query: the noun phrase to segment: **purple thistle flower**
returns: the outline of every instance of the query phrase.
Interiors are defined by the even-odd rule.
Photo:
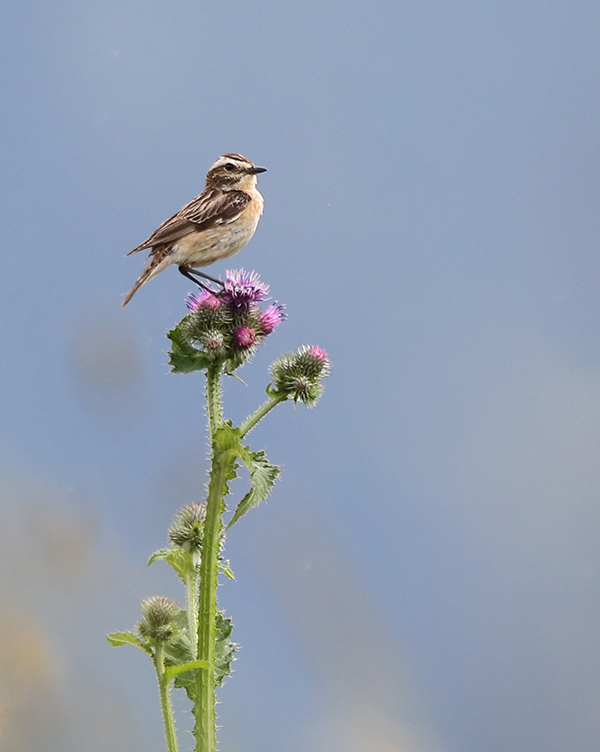
[[[285,306],[282,304],[272,304],[262,314],[260,318],[262,333],[265,335],[272,333],[277,326],[288,317],[285,311]]]
[[[246,310],[254,302],[258,302],[264,300],[268,294],[270,289],[269,285],[261,282],[260,277],[255,271],[247,272],[243,269],[238,270],[227,270],[224,288],[221,294],[221,299],[231,308],[239,310]]]
[[[309,353],[318,360],[324,361],[327,360],[327,352],[317,346],[310,346]]]
[[[189,294],[189,298],[186,302],[187,308],[191,311],[195,311],[202,307],[215,308],[221,306],[221,301],[211,292],[209,290],[201,289],[196,295],[191,293]]]
[[[234,339],[239,348],[248,349],[255,343],[256,339],[256,333],[253,328],[247,327],[239,327],[234,333]]]

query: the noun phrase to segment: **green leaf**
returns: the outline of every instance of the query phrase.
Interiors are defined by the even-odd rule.
[[[234,654],[239,647],[231,641],[231,634],[233,626],[231,619],[224,617],[222,612],[217,611],[216,620],[215,665],[215,685],[221,685],[223,681],[231,672],[231,664],[234,659]],[[170,676],[171,670],[175,679],[174,686],[185,690],[190,700],[195,704],[197,688],[197,679],[194,668],[205,668],[207,664],[203,661],[191,661],[177,664],[177,668],[169,666],[166,673]]]
[[[226,372],[226,375],[234,378],[240,382],[242,384],[248,388],[248,384],[235,373],[233,372]]]
[[[129,644],[139,648],[151,656],[153,656],[153,651],[143,642],[141,638],[131,631],[126,631],[122,632],[115,632],[107,635],[108,642],[113,646],[119,646]]]
[[[167,333],[167,337],[171,340],[172,344],[169,354],[170,358],[169,362],[172,372],[183,373],[189,373],[193,371],[205,369],[212,363],[206,354],[198,350],[189,343],[184,336],[180,324]]]
[[[152,554],[147,563],[149,566],[156,561],[160,560],[165,559],[172,549],[169,548],[164,548],[158,550]]]
[[[229,560],[220,560],[218,564],[219,570],[226,576],[231,580],[235,580],[235,576],[232,570],[231,565]]]
[[[175,676],[174,686],[177,688],[183,688],[185,691],[190,701],[195,704],[197,695],[197,679],[194,671],[187,670],[180,673]]]
[[[243,449],[241,442],[241,433],[239,429],[232,426],[231,422],[227,422],[216,430],[213,437],[214,450],[220,454],[232,451],[236,456],[240,456],[240,453]]]
[[[231,527],[246,512],[266,499],[280,473],[280,468],[269,463],[263,451],[253,452],[246,446],[242,445],[241,430],[228,424],[219,428],[215,433],[213,439],[214,456],[217,461],[226,462],[228,455],[233,455],[239,458],[250,472],[250,490],[239,503],[227,528]],[[231,480],[235,475],[235,465],[233,465],[231,473],[227,476],[227,480]]]
[[[165,645],[165,665],[168,672],[179,667],[189,665],[194,659],[191,648],[191,642],[189,638],[186,612],[183,609],[177,618],[179,631],[177,639],[172,643]],[[176,670],[173,675],[175,679],[174,686],[184,688],[191,702],[195,703],[196,694],[196,681],[195,674],[188,669]]]
[[[191,643],[188,632],[187,612],[182,608],[175,618],[175,622],[177,626],[176,638],[164,645],[164,653],[165,663],[168,667],[183,664],[193,659],[191,647]]]
[[[217,611],[216,620],[215,670],[215,685],[218,686],[222,685],[224,679],[231,674],[231,663],[235,660],[234,655],[239,646],[232,642],[230,637],[233,627],[232,620],[219,611]]]
[[[181,665],[175,665],[170,667],[166,670],[164,675],[167,682],[169,682],[174,678],[186,672],[201,668],[208,669],[208,662],[203,660],[194,660]]]
[[[223,497],[229,495],[229,482],[237,477],[237,458],[242,448],[241,441],[241,437],[239,429],[232,427],[230,421],[217,429],[213,435],[213,459],[215,463],[221,465],[225,471],[224,480],[222,491]]]
[[[249,470],[251,489],[239,503],[227,527],[227,530],[243,515],[266,499],[281,471],[280,467],[269,463],[263,451],[251,452],[248,447],[241,447],[240,458]]]
[[[158,560],[164,560],[172,567],[180,578],[185,583],[190,578],[196,576],[196,571],[191,554],[178,546],[174,546],[170,548],[157,550],[149,559],[148,566]]]

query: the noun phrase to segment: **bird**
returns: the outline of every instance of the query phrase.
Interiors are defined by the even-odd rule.
[[[266,172],[266,168],[256,166],[252,161],[237,153],[228,153],[219,157],[208,170],[204,190],[156,229],[145,241],[129,252],[126,256],[151,248],[147,265],[125,298],[122,305],[127,305],[139,288],[170,265],[176,263],[180,272],[200,286],[205,286],[192,275],[199,276],[219,284],[223,282],[196,270],[210,265],[219,260],[231,257],[243,248],[253,236],[263,211],[264,200],[257,188],[257,175]]]

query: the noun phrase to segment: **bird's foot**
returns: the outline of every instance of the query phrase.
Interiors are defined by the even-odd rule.
[[[178,269],[181,274],[195,283],[195,284],[211,293],[215,293],[216,291],[196,278],[198,276],[224,287],[224,283],[220,280],[186,266],[179,266]]]

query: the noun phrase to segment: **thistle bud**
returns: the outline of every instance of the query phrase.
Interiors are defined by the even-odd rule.
[[[204,504],[196,503],[191,503],[183,508],[179,511],[169,529],[168,536],[171,543],[181,548],[191,554],[195,566],[198,566],[200,562],[201,548],[204,535],[204,525],[206,514],[206,509]]]
[[[284,395],[295,402],[302,401],[309,407],[313,407],[323,392],[322,379],[330,375],[331,365],[324,350],[316,346],[310,346],[302,345],[295,353],[283,355],[274,362],[270,368],[273,381],[269,390],[277,394]]]
[[[246,326],[247,327],[241,327],[235,330],[233,334],[234,341],[239,348],[243,349],[247,349],[253,345],[256,341],[256,333],[254,329]]]
[[[223,349],[225,338],[223,333],[217,330],[210,330],[203,334],[203,335],[199,340],[203,345],[205,350],[209,353],[217,353]]]
[[[231,324],[231,316],[229,312],[216,295],[203,290],[197,295],[190,295],[186,304],[190,311],[180,324],[182,334],[185,340],[193,346],[200,349],[213,358],[219,356],[224,351],[226,335]]]
[[[144,637],[157,643],[164,643],[171,642],[177,634],[178,630],[176,619],[182,609],[176,603],[165,597],[153,596],[142,601],[141,606],[143,617],[138,626],[139,633]]]

